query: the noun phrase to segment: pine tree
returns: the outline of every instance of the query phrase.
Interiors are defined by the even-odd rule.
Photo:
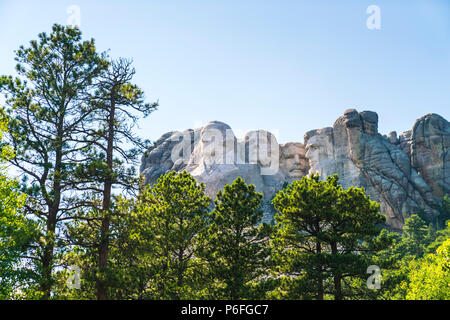
[[[425,251],[427,246],[431,243],[432,239],[432,233],[429,227],[424,220],[423,220],[416,214],[412,214],[409,218],[405,220],[405,224],[403,229],[402,242],[403,247],[404,245],[404,250],[418,258],[422,257]]]
[[[446,228],[437,231],[432,239],[433,240],[428,246],[426,250],[427,253],[435,253],[437,249],[442,243],[448,239],[450,239],[450,220],[447,220],[447,224]]]
[[[94,40],[81,41],[81,32],[76,28],[66,27],[55,24],[50,34],[41,33],[38,40],[31,41],[29,47],[21,47],[16,52],[18,78],[14,79],[10,76],[1,76],[0,81],[0,89],[6,96],[7,111],[9,116],[7,140],[15,150],[15,155],[9,162],[27,179],[25,182],[27,198],[25,209],[44,225],[39,240],[36,244],[36,249],[32,256],[39,274],[38,283],[44,299],[50,298],[53,282],[53,272],[56,256],[63,250],[63,243],[58,238],[64,222],[70,220],[71,212],[79,205],[66,200],[78,187],[71,176],[78,162],[78,152],[87,145],[76,142],[79,137],[77,132],[87,121],[93,110],[87,102],[90,98],[95,78],[107,67],[107,63],[96,51]]]
[[[202,272],[202,268],[194,254],[198,241],[198,236],[207,225],[208,208],[211,200],[205,194],[205,184],[200,184],[186,171],[180,173],[170,172],[160,177],[155,185],[147,188],[140,194],[136,204],[127,207],[132,208],[133,222],[128,231],[129,236],[136,251],[132,253],[137,264],[128,269],[134,273],[133,286],[138,289],[134,295],[140,298],[155,299],[191,299],[201,294],[196,290],[200,289],[198,282]],[[137,279],[137,275],[142,278]],[[123,261],[127,259],[119,259]]]
[[[437,227],[438,229],[442,229],[446,227],[448,219],[449,221],[450,219],[450,196],[447,194],[445,194],[440,205],[439,210],[439,215],[437,218]]]
[[[135,193],[138,187],[139,177],[135,169],[138,160],[138,156],[148,149],[148,141],[143,141],[134,134],[133,129],[137,124],[139,116],[146,117],[157,108],[157,103],[150,104],[144,102],[144,92],[131,82],[135,73],[130,60],[120,59],[110,62],[109,68],[102,72],[97,81],[97,89],[90,103],[95,110],[90,117],[90,123],[81,128],[79,142],[90,146],[83,151],[83,162],[78,165],[76,169],[75,181],[83,181],[83,188],[86,192],[86,197],[92,200],[88,210],[77,218],[84,223],[77,222],[78,228],[70,228],[69,238],[75,244],[89,248],[95,248],[95,252],[89,251],[97,257],[98,261],[96,285],[97,289],[97,298],[101,300],[107,299],[108,275],[109,253],[111,226],[113,200],[114,196],[113,191],[116,190],[116,194]],[[98,234],[97,238],[91,237],[85,233]]]
[[[370,263],[367,259],[368,251],[362,256],[361,251],[368,249],[363,247],[363,241],[375,238],[380,232],[379,226],[386,220],[379,212],[379,204],[370,200],[362,188],[351,187],[345,190],[339,185],[337,175],[331,176],[324,181],[320,181],[318,174],[293,182],[290,186],[277,194],[273,202],[279,214],[275,218],[278,223],[277,232],[273,239],[274,253],[274,259],[278,261],[278,274],[282,279],[283,286],[280,290],[286,290],[288,298],[310,298],[321,299],[332,297],[337,300],[355,295],[353,287],[345,284],[352,278],[367,278],[366,270]]]
[[[264,297],[263,291],[268,256],[270,252],[268,246],[270,227],[261,223],[263,213],[260,209],[262,194],[255,191],[255,185],[246,185],[242,178],[237,178],[231,185],[227,185],[218,192],[214,210],[210,214],[210,226],[202,235],[201,244],[198,248],[198,255],[207,262],[208,278],[213,279],[208,285],[211,297],[217,299],[252,299]]]
[[[381,235],[386,235],[392,239],[391,244],[387,247],[376,253],[376,262],[383,270],[383,285],[376,298],[397,300],[400,299],[406,299],[407,291],[410,281],[410,275],[412,268],[416,261],[420,260],[426,252],[434,252],[435,248],[443,242],[431,244],[438,234],[446,234],[442,230],[436,234],[431,224],[428,227],[426,223],[418,214],[413,214],[405,220],[405,224],[401,234],[393,234],[384,229]]]

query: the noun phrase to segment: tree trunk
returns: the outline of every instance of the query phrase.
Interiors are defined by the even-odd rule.
[[[51,293],[51,289],[53,284],[52,273],[54,254],[54,250],[56,237],[55,232],[56,232],[57,216],[59,210],[61,195],[61,178],[62,156],[63,119],[62,117],[58,122],[58,128],[57,145],[55,159],[55,167],[53,182],[53,190],[54,194],[53,201],[47,203],[49,206],[48,211],[48,215],[46,223],[46,242],[42,259],[42,274],[43,278],[40,284],[40,289],[43,293],[42,299],[46,300],[50,299]]]
[[[342,300],[343,298],[342,294],[341,281],[341,275],[339,271],[335,271],[334,276],[334,295],[335,300]],[[332,255],[336,257],[338,253],[337,250],[337,246],[336,242],[332,242],[334,243],[331,243],[331,247]]]
[[[102,212],[107,215],[102,217],[101,224],[101,240],[98,251],[98,261],[100,274],[104,275],[108,264],[109,244],[109,239],[110,219],[109,214],[111,203],[112,179],[113,166],[114,136],[115,130],[114,126],[115,116],[115,103],[114,92],[111,99],[110,111],[108,119],[108,127],[107,146],[106,159],[108,170],[104,185],[103,195]],[[103,278],[98,281],[97,286],[97,300],[108,300],[107,290],[107,286]]]
[[[180,300],[181,298],[179,289],[183,286],[184,282],[184,275],[185,269],[183,263],[183,256],[184,252],[183,248],[180,247],[178,250],[178,259],[177,278],[177,291],[172,294],[174,294],[173,299],[176,300]]]
[[[324,298],[324,294],[323,281],[321,275],[322,269],[322,265],[318,266],[318,270],[320,275],[317,281],[317,294],[316,299],[319,300],[323,300]],[[321,244],[319,240],[317,238],[316,247],[316,253],[319,254],[321,253]]]
[[[319,274],[320,274],[318,279],[317,280],[317,292],[316,299],[319,300],[323,300],[324,298],[324,292],[322,276],[322,265],[319,265],[317,269],[318,269]],[[317,236],[316,238],[316,255],[320,255],[322,250],[321,245],[320,238],[319,240]],[[317,234],[320,230],[320,226],[319,221],[315,221],[315,227]]]
[[[106,271],[108,259],[109,239],[108,232],[109,234],[109,228],[110,222],[108,217],[103,217],[101,222],[101,240],[98,251],[98,257],[99,269],[102,279],[97,279],[97,300],[108,300],[107,292],[107,288],[104,277]]]
[[[40,291],[42,291],[43,295],[40,299],[46,300],[50,299],[51,294],[52,282],[52,271],[54,251],[55,232],[56,226],[55,220],[57,215],[49,213],[49,217],[47,221],[46,240],[46,244],[44,248],[42,259],[42,279],[40,282]]]

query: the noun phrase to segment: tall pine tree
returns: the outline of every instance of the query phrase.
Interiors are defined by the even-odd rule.
[[[148,149],[148,141],[143,141],[132,131],[141,117],[146,117],[157,108],[157,103],[145,103],[144,92],[132,82],[135,72],[131,60],[121,59],[111,61],[109,68],[103,71],[97,81],[96,91],[90,103],[95,112],[91,113],[89,122],[80,129],[78,142],[89,146],[83,150],[82,162],[77,166],[74,181],[79,181],[83,183],[83,189],[86,193],[86,198],[91,200],[90,208],[79,216],[77,223],[78,228],[70,228],[69,237],[73,243],[86,248],[95,248],[95,252],[88,251],[97,257],[98,261],[96,282],[98,299],[103,300],[108,298],[107,291],[111,218],[115,190],[116,194],[130,193],[134,195],[138,188],[139,178],[135,168],[139,160],[138,156]],[[85,233],[99,236],[93,238]]]
[[[76,188],[72,175],[78,163],[78,152],[86,146],[77,142],[78,136],[77,130],[84,125],[94,110],[89,103],[96,77],[107,67],[107,62],[96,51],[94,40],[82,41],[80,31],[76,28],[54,25],[50,34],[40,33],[37,40],[31,41],[29,47],[21,47],[16,52],[18,78],[3,75],[0,79],[0,89],[6,96],[6,107],[9,118],[7,140],[15,151],[15,156],[9,161],[25,178],[25,191],[28,196],[25,206],[26,212],[42,223],[41,235],[35,246],[32,257],[39,275],[37,281],[44,300],[50,298],[53,282],[53,269],[55,265],[55,256],[64,248],[58,236],[63,227],[63,223],[69,220],[74,207],[73,202],[66,200]]]
[[[347,284],[352,277],[367,278],[366,270],[370,263],[367,259],[367,248],[363,246],[363,240],[370,240],[376,237],[380,231],[379,226],[386,220],[379,212],[379,204],[370,200],[362,188],[351,187],[345,190],[339,185],[337,175],[328,177],[325,181],[321,181],[318,175],[313,175],[294,182],[289,186],[280,191],[273,200],[275,207],[279,213],[276,217],[277,224],[277,232],[273,239],[274,257],[278,262],[278,274],[283,280],[288,298],[307,298],[324,299],[330,297],[338,300],[353,296],[352,287]]]
[[[208,276],[212,281],[208,284],[210,297],[216,299],[254,299],[264,297],[264,276],[267,270],[267,260],[270,252],[268,245],[270,226],[261,223],[263,213],[261,209],[262,194],[255,191],[255,185],[246,185],[242,178],[237,178],[231,185],[227,185],[218,192],[214,210],[210,213],[210,226],[202,234],[201,243],[197,251],[198,256],[207,262]]]

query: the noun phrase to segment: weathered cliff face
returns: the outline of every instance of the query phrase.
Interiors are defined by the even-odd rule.
[[[431,188],[434,196],[441,197],[446,194],[450,194],[450,154],[448,151],[450,144],[450,129],[448,121],[436,114],[429,114],[417,120],[413,127],[410,138],[406,143],[410,146],[405,151],[410,156],[412,165],[416,169],[419,174]]]
[[[332,128],[322,129],[308,132],[305,136],[307,155],[311,162],[310,173],[317,172],[323,177],[337,172],[344,188],[354,185],[364,187],[372,199],[380,203],[382,212],[386,215],[387,223],[394,228],[401,228],[405,219],[409,214],[424,210],[428,216],[432,217],[437,215],[438,198],[433,196],[433,185],[426,183],[423,176],[417,174],[421,167],[416,167],[412,164],[413,152],[407,153],[407,145],[400,146],[395,134],[391,133],[389,137],[381,136],[378,132],[378,117],[376,113],[368,111],[359,113],[353,109],[349,109],[335,123]],[[428,148],[430,144],[420,143],[421,147],[419,159],[428,154],[432,154],[432,148]],[[442,142],[443,132],[430,127],[425,132],[426,137],[431,132],[435,135],[439,135]],[[411,134],[409,140],[415,146],[421,138],[416,139],[416,134]],[[435,176],[443,176],[445,171],[443,166],[435,171]],[[442,128],[444,123],[439,123]]]
[[[304,143],[292,142],[280,145],[273,134],[262,130],[248,132],[243,139],[237,139],[229,126],[219,121],[210,122],[205,127],[181,132],[168,132],[156,141],[155,145],[142,159],[141,171],[149,184],[155,183],[158,177],[171,170],[190,172],[199,181],[205,183],[208,195],[213,199],[220,188],[232,182],[240,175],[247,183],[255,184],[256,190],[264,194],[265,221],[270,221],[273,213],[270,201],[278,190],[285,184],[310,173],[319,173],[322,178],[337,173],[344,188],[354,185],[364,187],[372,199],[380,203],[382,213],[386,215],[388,225],[396,229],[402,228],[404,219],[411,214],[423,210],[431,218],[438,215],[437,208],[443,195],[450,192],[450,177],[448,148],[450,144],[450,127],[448,121],[436,114],[429,114],[417,120],[412,129],[398,136],[394,131],[387,136],[383,136],[378,133],[378,117],[375,112],[367,111],[359,112],[350,108],[330,127],[308,131],[304,136]]]

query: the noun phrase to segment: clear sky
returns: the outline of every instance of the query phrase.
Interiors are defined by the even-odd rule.
[[[154,140],[167,131],[196,127],[211,120],[218,120],[228,123],[237,133],[253,129],[264,129],[278,132],[279,142],[302,141],[306,131],[331,125],[348,108],[377,111],[379,118],[379,131],[384,134],[394,130],[400,133],[411,128],[417,118],[432,111],[450,120],[450,0],[295,0],[184,0],[132,1],[92,0],[84,1],[42,0],[36,1],[0,0],[0,74],[14,74],[14,50],[36,38],[39,32],[50,31],[52,23],[66,24],[70,15],[66,10],[71,4],[80,7],[81,29],[86,38],[95,38],[99,51],[110,49],[111,56],[133,58],[136,71],[135,83],[144,89],[149,102],[159,99],[160,109],[141,122],[140,136]],[[371,4],[380,7],[381,25],[379,30],[369,30],[365,24],[370,15],[366,11]]]

